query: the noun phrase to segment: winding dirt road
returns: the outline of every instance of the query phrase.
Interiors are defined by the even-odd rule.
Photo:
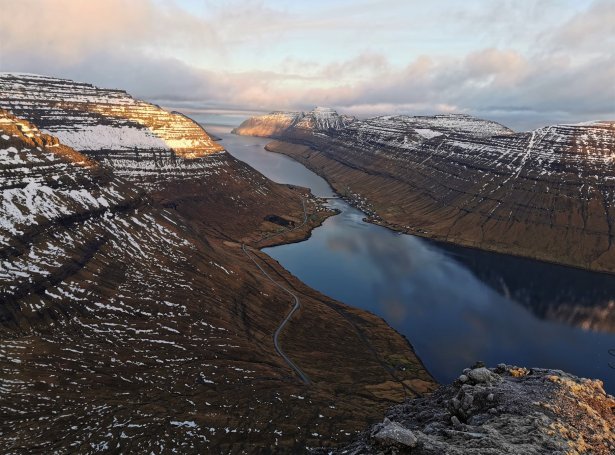
[[[274,280],[270,276],[248,251],[245,244],[242,243],[242,251],[272,283],[290,295],[293,299],[294,304],[292,309],[288,313],[284,319],[277,328],[273,335],[274,346],[276,351],[284,360],[297,374],[303,382],[308,386],[311,382],[308,376],[285,354],[280,345],[279,340],[279,336],[282,331],[295,312],[301,308],[300,300],[297,295],[290,290]],[[307,222],[307,215],[304,198],[301,199],[304,215],[304,219],[301,224],[291,229],[271,235],[263,237],[260,241],[284,234],[298,229],[304,226]]]

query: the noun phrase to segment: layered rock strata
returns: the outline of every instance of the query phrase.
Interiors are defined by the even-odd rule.
[[[464,115],[441,115],[430,117],[387,116],[352,122],[339,129],[297,130],[291,127],[271,136],[281,140],[268,145],[269,150],[289,155],[326,178],[336,191],[364,210],[374,221],[402,231],[453,243],[601,271],[615,273],[615,249],[613,245],[615,230],[615,122],[601,121],[572,125],[555,125],[524,133],[514,133],[502,125]],[[251,134],[251,125],[257,121],[252,119],[236,129],[236,134]]]

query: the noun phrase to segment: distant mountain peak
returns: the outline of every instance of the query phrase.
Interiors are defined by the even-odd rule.
[[[294,112],[275,111],[264,115],[252,117],[245,121],[238,127],[232,131],[237,134],[268,137],[275,137],[280,135],[289,130],[308,131],[316,131],[338,130],[344,128],[358,119],[354,117],[338,114],[334,108],[318,106],[307,112]]]

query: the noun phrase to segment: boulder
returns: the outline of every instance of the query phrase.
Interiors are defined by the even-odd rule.
[[[409,447],[415,447],[419,441],[412,431],[406,428],[402,425],[387,418],[385,418],[382,424],[375,428],[373,432],[373,438],[375,439],[384,445],[395,445]]]

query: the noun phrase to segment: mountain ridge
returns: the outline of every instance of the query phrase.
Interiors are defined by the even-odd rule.
[[[274,111],[268,114],[261,116],[253,117],[243,122],[242,125],[232,130],[233,134],[241,131],[247,135],[265,137],[275,137],[283,134],[288,130],[334,130],[343,128],[357,119],[351,116],[339,115],[334,109],[323,107],[317,107],[312,110],[307,112],[299,111],[294,112]]]
[[[327,179],[335,190],[361,206],[373,221],[401,231],[452,243],[600,271],[615,273],[615,249],[613,243],[615,226],[615,121],[602,121],[573,125],[553,125],[530,132],[515,133],[500,124],[467,116],[413,117],[385,116],[355,121],[339,130],[297,130],[290,128],[272,138],[282,141],[269,144],[266,149],[289,155]],[[250,130],[241,126],[236,129],[237,134],[250,134]]]
[[[216,167],[215,157],[224,153],[223,147],[216,142],[194,121],[182,114],[170,113],[153,104],[133,98],[122,90],[102,89],[90,84],[49,77],[8,73],[0,73],[0,107],[37,124],[42,131],[56,136],[66,145],[108,163],[123,175],[130,179],[160,178],[165,175],[163,171],[181,173],[208,173],[207,167]]]

